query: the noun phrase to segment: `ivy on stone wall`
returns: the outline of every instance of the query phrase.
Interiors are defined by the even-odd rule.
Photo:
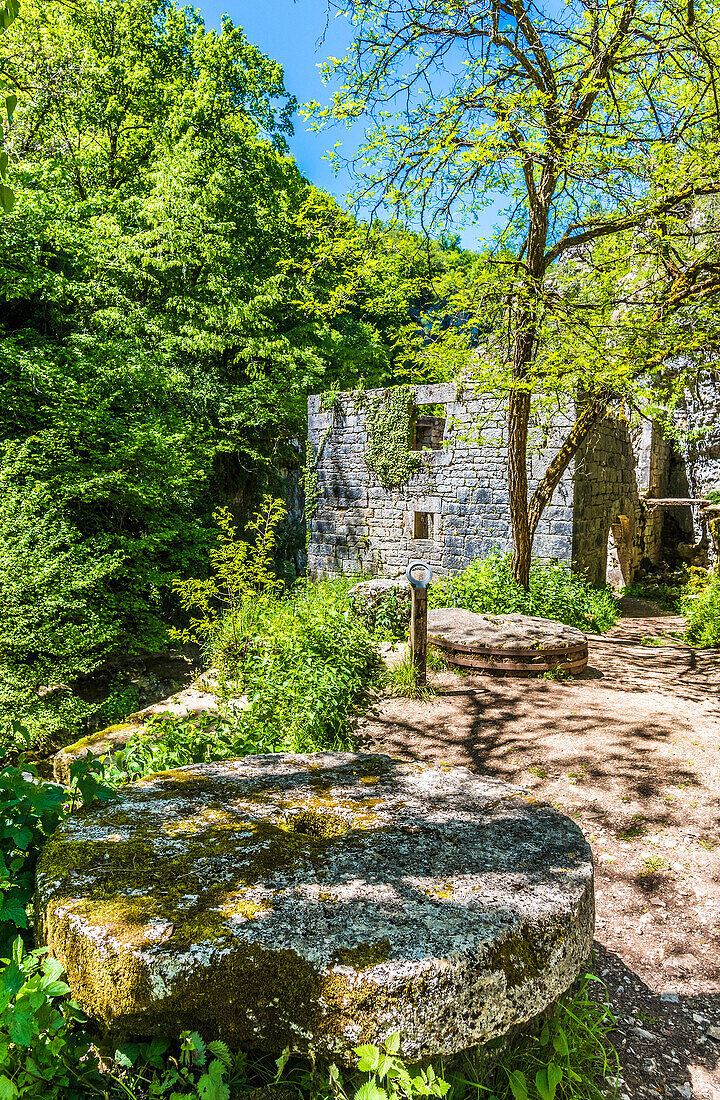
[[[419,456],[410,450],[413,413],[413,389],[409,385],[387,389],[381,396],[370,400],[367,415],[368,444],[365,455],[365,461],[369,470],[375,473],[383,487],[387,489],[395,488],[407,481],[420,464]]]

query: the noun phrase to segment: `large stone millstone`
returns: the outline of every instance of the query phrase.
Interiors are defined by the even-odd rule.
[[[246,1048],[277,1051],[285,1047],[342,1057],[358,1042],[376,1042],[400,1030],[403,1056],[414,1058],[455,1052],[504,1033],[510,1026],[534,1016],[569,986],[591,949],[594,915],[592,856],[586,840],[574,822],[519,788],[457,768],[402,763],[385,756],[319,753],[262,755],[157,774],[124,790],[119,801],[69,818],[44,848],[37,872],[37,931],[66,969],[72,992],[84,1008],[112,1030],[171,1035],[186,1027],[220,1035]]]
[[[456,608],[439,608],[428,611],[428,641],[443,649],[450,664],[483,672],[505,675],[538,675],[547,671],[560,669],[573,675],[579,675],[587,666],[588,644],[586,635],[576,628],[547,619],[514,613],[502,614],[479,614]]]

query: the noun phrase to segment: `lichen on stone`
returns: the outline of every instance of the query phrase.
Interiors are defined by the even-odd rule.
[[[162,772],[123,790],[119,802],[69,818],[47,844],[37,868],[38,935],[64,963],[74,996],[108,1028],[141,1034],[176,1034],[182,1028],[198,1028],[252,1049],[274,1050],[289,1046],[344,1059],[358,1042],[380,1042],[391,1030],[403,1033],[403,1056],[415,1058],[456,1051],[493,1037],[540,1010],[572,982],[593,941],[592,862],[587,844],[575,823],[518,788],[456,768],[405,763],[388,757],[324,753],[308,755],[274,754]]]

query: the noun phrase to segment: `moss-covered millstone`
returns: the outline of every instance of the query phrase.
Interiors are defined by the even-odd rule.
[[[584,836],[572,821],[519,788],[456,768],[403,763],[385,756],[319,753],[306,755],[272,754],[180,769],[152,776],[126,789],[118,802],[74,815],[59,829],[43,851],[37,873],[37,932],[66,967],[72,991],[84,1008],[111,1029],[143,1034],[176,1034],[184,1027],[217,1034],[248,1048],[278,1051],[286,1046],[341,1057],[359,1042],[376,1042],[399,1030],[406,1058],[448,1054],[495,1037],[539,1012],[571,983],[591,948],[594,917],[592,856]]]

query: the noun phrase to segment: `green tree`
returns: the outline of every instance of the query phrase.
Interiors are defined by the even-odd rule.
[[[0,126],[0,208],[6,213],[13,209],[14,201],[14,195],[12,190],[6,182],[7,177],[8,157],[4,147],[5,142],[2,123]],[[19,11],[19,0],[5,0],[0,7],[0,33],[6,30],[16,19]],[[4,80],[0,80],[0,91],[8,93],[5,97],[5,106],[7,121],[11,122],[17,99],[13,87]]]
[[[588,310],[585,294],[567,294],[559,268],[591,255],[599,242],[621,241],[626,249],[635,231],[652,238],[653,264],[667,246],[666,223],[676,225],[698,199],[720,191],[717,33],[714,7],[666,0],[609,0],[604,4],[575,0],[560,11],[515,0],[347,0],[356,38],[347,57],[328,63],[327,77],[341,83],[329,107],[313,106],[317,125],[367,118],[369,128],[361,155],[362,195],[429,226],[463,209],[471,214],[497,190],[508,194],[510,209],[496,259],[485,265],[463,300],[475,325],[482,306],[486,328],[506,339],[487,342],[470,369],[493,393],[506,392],[508,412],[508,472],[515,578],[527,588],[532,542],[539,518],[578,447],[609,408],[647,390],[648,349],[640,339],[624,342],[622,357],[613,350],[612,320],[628,296],[607,273],[593,285],[604,296]],[[559,394],[568,406],[577,399],[577,416],[549,467],[530,496],[528,481],[528,442],[533,413]],[[663,302],[635,299],[626,317],[643,315],[642,334],[652,334]],[[466,345],[451,333],[448,338],[458,359]],[[567,344],[568,334],[582,330],[584,338]]]
[[[282,71],[225,19],[220,32],[206,31],[196,13],[162,0],[80,0],[72,5],[25,0],[20,17],[0,41],[0,69],[21,91],[11,136],[17,203],[0,224],[0,341],[0,598],[8,611],[0,631],[0,716],[45,711],[46,688],[93,668],[110,654],[160,647],[178,610],[172,578],[207,573],[215,507],[228,503],[241,520],[267,488],[277,495],[283,469],[300,463],[298,441],[305,436],[307,395],[339,383],[353,388],[362,373],[369,385],[404,379],[412,364],[410,331],[434,292],[423,241],[392,226],[366,231],[302,178],[286,149],[294,100],[284,92]],[[457,250],[433,247],[433,273],[468,262]]]

